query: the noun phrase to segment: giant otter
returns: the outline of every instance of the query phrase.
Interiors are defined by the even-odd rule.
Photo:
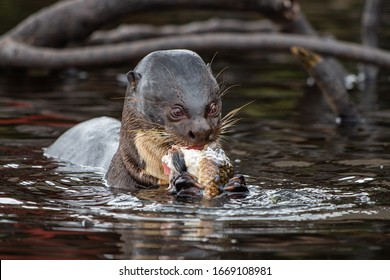
[[[112,118],[97,118],[77,125],[68,131],[46,150],[46,155],[82,165],[99,166],[108,169],[106,173],[106,179],[109,186],[130,190],[140,187],[168,184],[168,177],[164,172],[161,159],[173,145],[196,149],[200,149],[206,145],[219,145],[222,124],[221,119],[221,99],[219,86],[210,69],[196,53],[188,50],[166,50],[152,52],[140,61],[136,68],[127,74],[128,84],[123,108],[121,124]],[[186,183],[192,178],[184,178]]]

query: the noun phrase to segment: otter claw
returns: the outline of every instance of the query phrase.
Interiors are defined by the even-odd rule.
[[[176,197],[180,199],[200,199],[203,197],[203,193],[202,190],[196,187],[188,187],[190,188],[185,188],[180,191],[176,194]]]
[[[228,183],[221,188],[222,193],[223,192],[236,193],[243,193],[248,192],[248,187],[247,189],[245,179],[243,175],[235,175],[234,177],[230,179]]]
[[[185,171],[184,171],[173,180],[174,192],[177,198],[186,199],[201,199],[203,196],[203,191],[204,187],[198,183],[197,178],[191,174]],[[220,191],[222,195],[234,196],[239,195],[237,196],[245,195],[248,191],[246,184],[245,179],[243,175],[237,175],[230,179],[228,183],[220,187]]]
[[[201,198],[203,194],[202,187],[197,181],[195,177],[189,173],[187,172],[182,172],[174,181],[173,183],[175,187],[176,191],[176,196],[179,198],[187,198],[185,199],[192,198]]]
[[[182,172],[174,181],[174,185],[177,191],[179,191],[183,188],[193,187],[202,188],[202,187],[197,181],[196,177],[187,172]]]

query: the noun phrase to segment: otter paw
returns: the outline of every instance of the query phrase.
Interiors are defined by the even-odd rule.
[[[231,196],[232,195],[238,195],[243,196],[241,195],[246,195],[249,190],[248,189],[246,185],[245,179],[243,175],[238,174],[231,178],[228,183],[221,187],[223,188],[221,188],[222,194],[223,194]]]
[[[176,191],[176,197],[178,198],[191,199],[198,199],[202,198],[203,194],[202,186],[199,184],[194,176],[187,172],[182,172],[175,180],[173,183]]]

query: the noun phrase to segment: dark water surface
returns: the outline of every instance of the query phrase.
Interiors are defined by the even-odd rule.
[[[222,76],[228,85],[237,84],[224,99],[225,112],[253,100],[239,115],[242,119],[232,131],[224,146],[236,169],[247,176],[250,194],[244,198],[195,202],[177,201],[163,189],[140,191],[136,194],[118,193],[106,187],[100,171],[54,161],[43,156],[43,149],[49,145],[64,131],[80,121],[103,115],[120,117],[125,88],[118,80],[118,75],[134,67],[134,63],[129,63],[129,67],[83,72],[67,72],[49,77],[40,73],[1,75],[0,80],[0,253],[1,259],[213,259],[388,259],[390,255],[390,109],[388,74],[382,71],[378,85],[378,103],[371,109],[363,112],[365,123],[357,127],[337,127],[333,115],[316,92],[305,86],[306,75],[293,60],[285,56],[264,57],[260,55],[219,55],[212,64],[215,72],[229,66]],[[333,25],[349,11],[347,19],[353,22],[351,31],[332,29],[339,37],[350,40],[358,40],[359,8],[346,1],[339,7],[331,1],[327,10],[308,4],[314,21],[319,29],[326,30],[332,24],[323,20],[333,13]],[[350,92],[357,104],[364,99],[356,88]],[[205,60],[211,59],[210,54],[204,54]]]

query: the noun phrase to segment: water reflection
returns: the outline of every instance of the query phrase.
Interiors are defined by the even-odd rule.
[[[5,180],[12,189],[2,187],[0,203],[1,211],[1,232],[4,242],[0,246],[4,258],[77,258],[170,259],[233,258],[385,258],[390,244],[389,227],[390,210],[383,198],[387,196],[388,186],[377,183],[379,175],[372,173],[341,173],[336,176],[332,169],[329,174],[322,170],[322,176],[331,178],[329,182],[319,185],[290,178],[296,171],[281,173],[278,169],[299,168],[301,175],[305,175],[307,166],[288,161],[281,164],[260,166],[261,172],[258,177],[248,175],[250,193],[246,198],[232,199],[220,199],[210,202],[195,202],[177,201],[162,188],[149,191],[141,191],[137,194],[116,193],[104,186],[101,173],[97,170],[76,170],[75,166],[54,163],[37,152],[33,161],[15,164],[15,158],[10,157],[10,162],[2,164],[1,169]],[[241,168],[247,159],[241,155]],[[363,246],[362,240],[370,246]]]
[[[390,191],[389,105],[386,99],[388,83],[379,84],[379,99],[383,101],[379,110],[364,113],[365,122],[356,126],[339,127],[335,123],[335,117],[328,109],[321,97],[313,88],[305,87],[299,77],[293,76],[294,68],[285,64],[258,70],[259,61],[241,60],[225,73],[230,83],[238,83],[248,75],[248,83],[226,96],[224,103],[225,112],[255,99],[242,113],[243,118],[233,130],[225,145],[227,154],[233,161],[237,172],[245,174],[251,192],[244,198],[221,198],[210,201],[177,201],[163,189],[141,190],[134,194],[117,192],[106,187],[100,170],[88,169],[55,161],[44,157],[42,148],[47,147],[62,132],[79,121],[103,115],[120,117],[124,90],[115,79],[120,70],[92,73],[82,79],[68,78],[3,79],[0,89],[1,118],[0,135],[0,257],[4,259],[14,258],[77,259],[173,259],[182,258],[187,259],[314,258],[387,258],[390,254]],[[272,83],[255,84],[258,73],[278,78],[278,84]],[[280,67],[289,71],[288,79],[280,79]]]

